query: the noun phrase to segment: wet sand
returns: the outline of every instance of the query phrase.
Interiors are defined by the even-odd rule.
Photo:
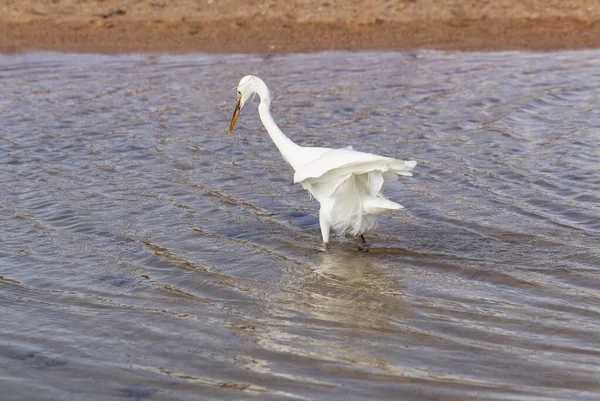
[[[483,1],[467,0],[406,0],[396,1],[376,0],[358,1],[324,0],[293,1],[189,0],[153,0],[142,2],[131,0],[82,1],[78,0],[5,0],[0,7],[0,51],[47,50],[84,52],[108,52],[156,51],[261,52],[311,51],[335,49],[351,49],[388,50],[420,47],[442,49],[474,50],[533,49],[541,50],[595,47],[600,46],[600,6],[596,0],[534,0],[527,2],[516,0]]]

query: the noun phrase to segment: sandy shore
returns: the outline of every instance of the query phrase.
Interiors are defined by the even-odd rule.
[[[367,0],[363,1],[321,0],[292,1],[212,0],[2,0],[0,6],[0,51],[47,50],[90,52],[170,51],[255,52],[314,51],[330,49],[399,49],[416,47],[469,50],[585,48],[600,46],[600,3],[595,0],[444,0]]]

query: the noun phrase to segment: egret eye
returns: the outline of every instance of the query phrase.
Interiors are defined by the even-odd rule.
[[[242,94],[239,90],[237,93],[239,98],[243,97],[242,96]]]

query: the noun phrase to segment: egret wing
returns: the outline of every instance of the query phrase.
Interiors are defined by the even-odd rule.
[[[416,166],[416,162],[412,161],[405,161],[352,150],[347,149],[333,149],[324,153],[317,158],[299,168],[294,175],[294,183],[299,183],[308,179],[316,179],[336,170],[340,174],[334,174],[337,176],[345,176],[349,173],[358,174],[368,173],[370,171],[392,172],[400,175],[411,176],[410,171]],[[389,173],[386,178],[391,178]]]

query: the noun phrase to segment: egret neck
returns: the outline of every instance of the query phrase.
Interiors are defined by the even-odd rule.
[[[270,110],[271,100],[268,88],[264,82],[261,79],[256,89],[261,101],[258,108],[260,118],[269,135],[286,161],[296,170],[302,165],[302,147],[296,144],[283,133],[274,121],[271,115]]]

